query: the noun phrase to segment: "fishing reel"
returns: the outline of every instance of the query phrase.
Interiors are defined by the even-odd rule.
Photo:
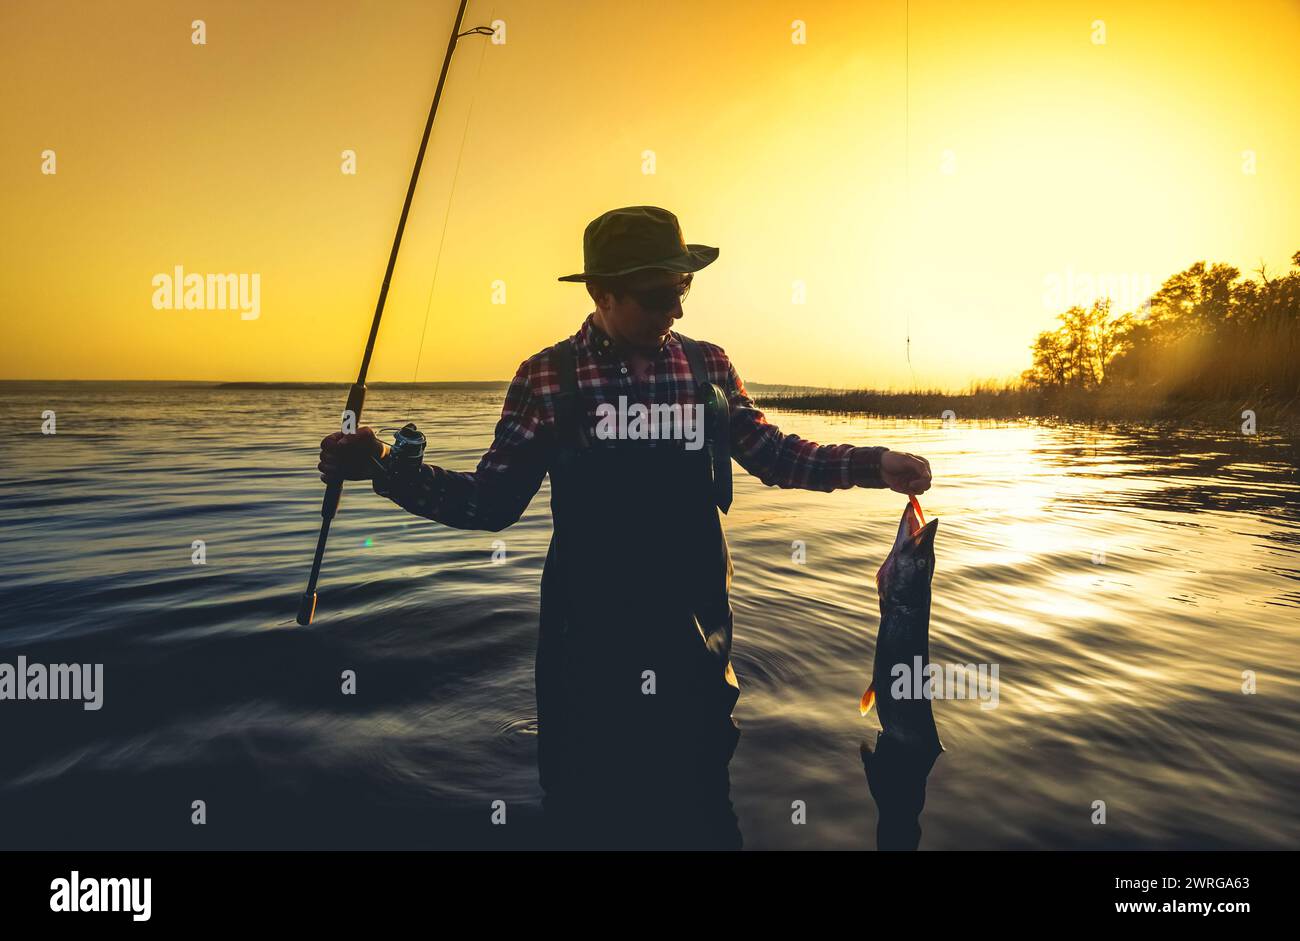
[[[384,460],[373,460],[376,466],[386,480],[408,480],[415,479],[422,465],[427,442],[425,437],[412,421],[399,429],[386,428],[380,429],[381,433],[394,432],[393,441]]]

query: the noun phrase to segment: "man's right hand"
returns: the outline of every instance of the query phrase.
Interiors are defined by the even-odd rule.
[[[360,427],[354,435],[336,432],[325,437],[321,443],[320,461],[318,467],[322,481],[327,483],[334,480],[368,480],[374,478],[376,469],[371,460],[381,460],[387,452],[387,446],[376,438],[374,431],[368,427]]]

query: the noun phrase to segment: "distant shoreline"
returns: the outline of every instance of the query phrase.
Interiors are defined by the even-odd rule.
[[[998,422],[1067,423],[1115,427],[1181,425],[1204,432],[1239,433],[1245,424],[1244,411],[1253,410],[1258,435],[1280,435],[1300,441],[1300,400],[1262,393],[1237,400],[1217,398],[1186,399],[1132,389],[1080,390],[1006,386],[961,392],[849,390],[757,383],[745,383],[758,408],[831,415],[856,415],[874,418],[941,421],[948,417],[957,422]],[[342,381],[283,382],[186,380],[60,380],[0,379],[0,394],[27,387],[31,396],[50,386],[119,387],[148,387],[240,393],[291,391],[337,392],[341,402],[350,384]],[[481,381],[377,382],[367,384],[372,391],[478,392],[503,396],[511,383],[503,380]]]
[[[943,420],[949,410],[954,421],[1055,421],[1103,424],[1150,424],[1180,422],[1238,430],[1244,422],[1243,411],[1253,410],[1260,433],[1278,432],[1300,436],[1300,401],[1263,392],[1233,400],[1210,398],[1180,398],[1134,389],[1087,390],[1066,388],[1004,387],[961,392],[850,390],[754,382],[745,384],[759,408],[830,414],[851,414],[885,418]],[[307,391],[335,391],[345,395],[348,381],[103,380],[0,379],[0,390],[13,386],[92,385],[166,386],[238,392]],[[370,390],[494,392],[504,394],[511,383],[502,379],[481,381],[368,382]]]
[[[349,381],[262,381],[242,380],[238,381],[151,379],[0,379],[0,388],[9,385],[65,385],[70,384],[97,385],[160,385],[227,390],[268,391],[297,390],[301,391],[340,390],[346,391],[350,386]],[[367,383],[367,389],[412,390],[506,391],[510,384],[510,380],[455,380],[451,381],[371,381]],[[812,386],[774,383],[747,383],[747,389],[760,391],[764,394],[834,394],[843,390]]]
[[[505,390],[510,386],[508,381],[490,380],[488,381],[429,381],[421,382],[399,381],[379,381],[367,382],[367,389],[405,389],[416,390],[420,389],[473,390]],[[325,381],[303,382],[230,381],[213,383],[214,388],[223,389],[269,390],[305,390],[346,389],[350,387],[350,383]]]
[[[1263,393],[1236,400],[1168,398],[1131,389],[1100,392],[1075,390],[1003,389],[958,393],[927,391],[911,393],[862,390],[808,395],[767,395],[756,401],[759,407],[838,414],[860,414],[875,417],[943,419],[949,410],[953,420],[1054,420],[1091,423],[1154,423],[1178,421],[1217,425],[1229,430],[1242,427],[1244,411],[1253,411],[1259,431],[1300,433],[1300,403]]]

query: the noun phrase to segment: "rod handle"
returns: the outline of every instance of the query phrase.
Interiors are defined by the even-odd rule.
[[[300,626],[307,626],[312,622],[317,600],[316,585],[320,572],[331,522],[339,507],[343,486],[343,479],[327,482],[322,502],[321,515],[322,519],[317,545],[307,586],[301,598],[296,620]],[[344,412],[350,412],[355,426],[359,428],[367,391],[364,382],[359,381],[351,386]]]
[[[354,383],[350,388],[344,415],[351,413],[353,417],[353,422],[355,429],[361,427],[361,419],[366,397],[367,388],[364,383]],[[332,519],[335,515],[340,504],[343,487],[343,480],[328,481],[322,501],[321,516],[326,519]]]

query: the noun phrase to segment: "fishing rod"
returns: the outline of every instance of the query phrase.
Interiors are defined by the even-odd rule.
[[[366,379],[400,245],[453,53],[460,37],[474,34],[493,35],[491,27],[476,27],[461,33],[460,29],[468,0],[461,0],[451,34],[401,212],[356,382],[350,388],[343,416],[343,429],[346,433],[350,425],[353,432],[359,426],[366,395]],[[327,482],[321,510],[322,521],[307,587],[301,598],[296,620],[300,626],[312,623],[317,599],[316,589],[331,523],[340,503],[344,480],[340,478]],[[414,425],[407,425],[416,434]]]

